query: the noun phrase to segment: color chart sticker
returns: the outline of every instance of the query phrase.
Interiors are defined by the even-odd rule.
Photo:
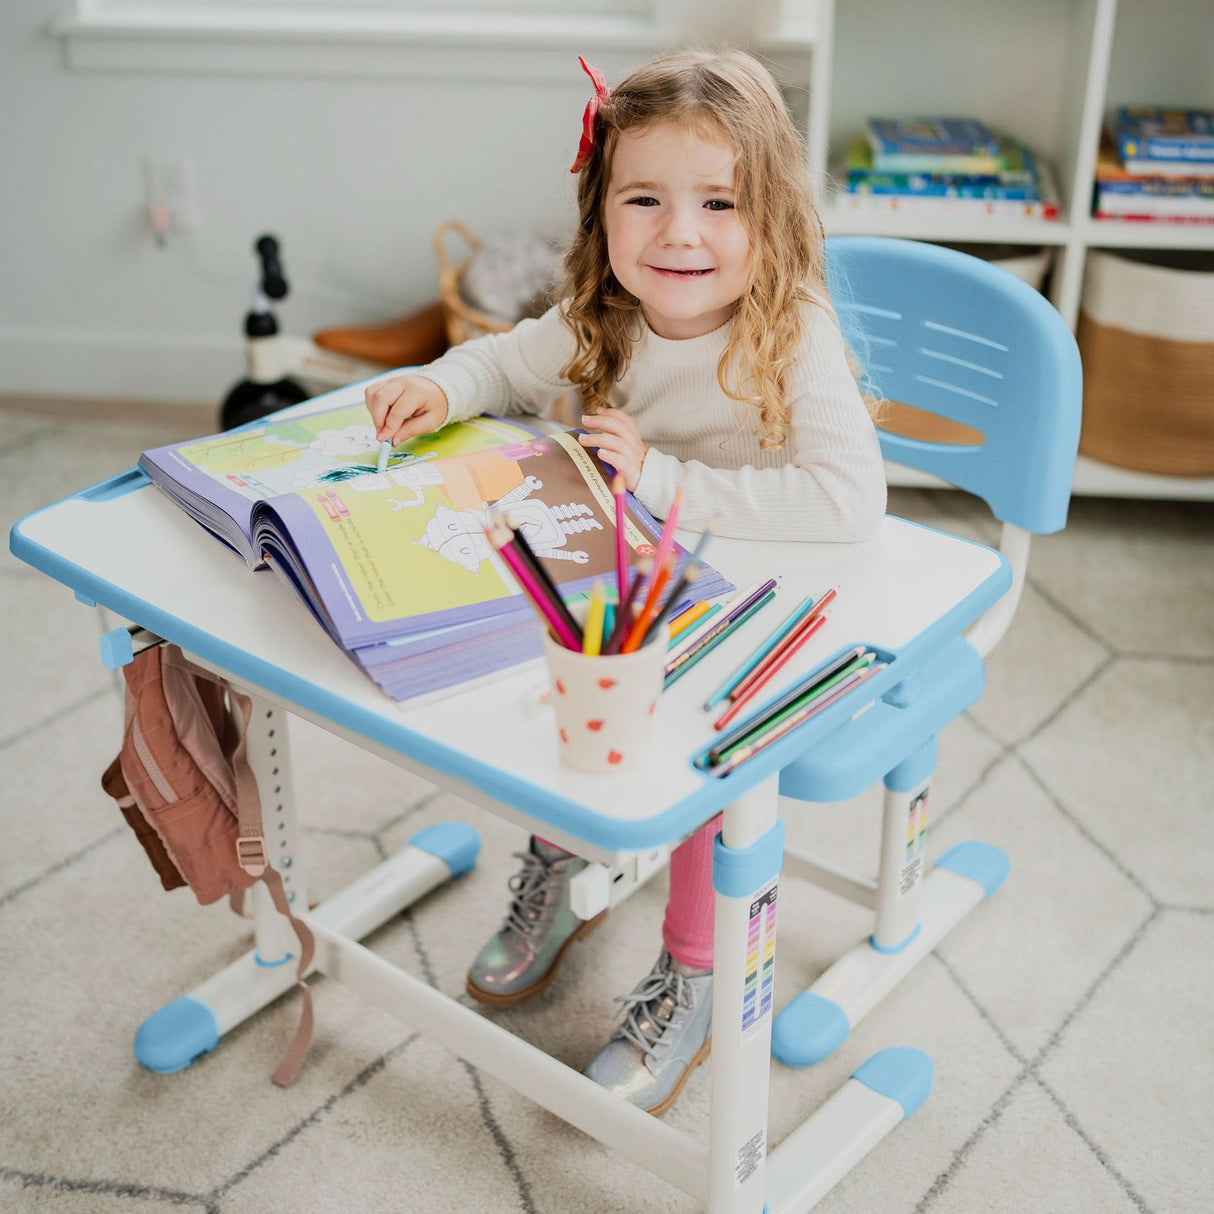
[[[749,911],[748,936],[741,1024],[741,1038],[744,1042],[771,1016],[773,1000],[777,885],[777,879],[773,879],[759,891],[751,902]]]

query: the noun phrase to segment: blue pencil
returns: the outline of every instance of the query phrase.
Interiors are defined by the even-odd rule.
[[[813,596],[806,597],[765,641],[753,652],[743,665],[720,686],[704,703],[705,710],[709,710],[726,698],[729,694],[787,634],[804,612],[811,608],[814,601]]]

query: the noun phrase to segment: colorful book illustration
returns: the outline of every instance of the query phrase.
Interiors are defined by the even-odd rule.
[[[413,440],[396,450],[383,474],[376,471],[377,442],[364,406],[350,405],[319,413],[271,419],[232,432],[146,451],[140,465],[173,501],[255,567],[266,565],[299,595],[335,642],[391,697],[400,701],[541,656],[541,629],[519,586],[483,530],[494,513],[510,513],[564,597],[586,594],[596,579],[611,582],[617,569],[615,507],[605,466],[567,431],[544,436],[519,421],[483,416]],[[628,495],[624,533],[633,560],[653,554],[661,529],[640,503]],[[731,584],[706,566],[696,587],[705,597],[726,592]]]
[[[908,119],[868,118],[866,125],[866,134],[873,152],[873,169],[883,173],[906,173],[929,172],[975,174],[996,174],[999,170],[1000,143],[984,123],[972,118],[921,117]]]
[[[1194,108],[1168,108],[1149,106],[1122,106],[1116,111],[1115,134],[1117,152],[1127,170],[1149,174],[1188,175],[1214,175],[1214,111]]]

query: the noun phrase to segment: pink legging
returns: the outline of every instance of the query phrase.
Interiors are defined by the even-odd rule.
[[[712,968],[713,962],[714,892],[712,882],[712,861],[714,840],[721,827],[721,819],[719,815],[673,851],[670,858],[670,888],[663,929],[663,943],[674,960],[698,968]]]
[[[713,963],[714,893],[712,883],[712,860],[714,839],[721,826],[721,817],[717,816],[672,852],[670,859],[669,894],[663,927],[663,943],[674,960],[698,968],[711,968]]]

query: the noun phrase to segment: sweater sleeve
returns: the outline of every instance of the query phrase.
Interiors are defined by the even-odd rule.
[[[415,373],[439,385],[448,399],[448,422],[464,420],[482,412],[539,414],[572,385],[559,374],[572,355],[575,341],[563,322],[556,306],[537,319],[523,320],[506,333],[477,338],[454,347],[444,355]]]
[[[847,361],[845,344],[834,320],[814,306],[807,315],[807,332],[801,360],[792,377],[790,422],[785,439],[791,457],[780,467],[721,469],[696,460],[681,461],[651,447],[645,458],[636,493],[639,499],[655,516],[666,517],[677,489],[682,488],[681,525],[700,531],[715,518],[714,531],[723,536],[776,540],[849,542],[866,539],[876,531],[886,508],[886,488],[882,458],[874,426]]]

